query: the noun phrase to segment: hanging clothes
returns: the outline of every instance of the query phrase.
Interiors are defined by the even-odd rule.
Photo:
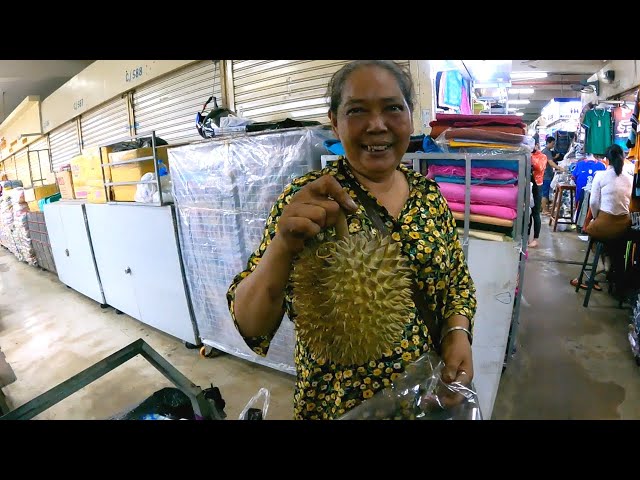
[[[587,128],[585,152],[603,155],[608,147],[612,144],[611,112],[605,109],[594,108],[586,112],[583,123]]]

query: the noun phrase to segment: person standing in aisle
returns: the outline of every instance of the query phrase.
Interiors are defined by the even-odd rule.
[[[539,245],[538,240],[541,228],[541,212],[542,190],[544,175],[547,164],[547,156],[540,151],[540,145],[536,143],[532,152],[531,160],[532,168],[532,175],[531,179],[533,200],[534,200],[533,206],[531,210],[530,220],[528,230],[529,237],[531,234],[531,227],[534,226],[534,238],[527,244],[531,248],[535,248]]]
[[[560,167],[556,162],[560,160],[561,154],[555,151],[555,145],[556,141],[554,137],[548,136],[546,139],[546,146],[541,152],[547,156],[547,163],[543,178],[542,193],[542,199],[541,203],[542,207],[542,214],[546,215],[550,214],[549,206],[550,186],[556,171],[565,171],[564,168]]]

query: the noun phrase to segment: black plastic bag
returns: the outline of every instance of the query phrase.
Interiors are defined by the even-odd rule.
[[[191,402],[188,396],[179,389],[171,387],[166,387],[156,392],[134,408],[127,412],[112,419],[121,420],[139,420],[152,419],[158,417],[163,417],[167,419],[176,420],[184,419],[189,420],[195,420],[196,418]],[[204,395],[206,399],[213,403],[212,407],[216,408],[225,417],[223,410],[226,404],[220,393],[218,387],[211,387],[204,390]]]
[[[257,132],[267,130],[274,130],[290,128],[297,128],[301,127],[316,126],[321,124],[317,121],[303,121],[286,118],[286,119],[277,121],[259,122],[255,122],[250,124],[246,126],[246,132]]]
[[[142,148],[149,148],[153,146],[151,137],[142,137],[137,139],[129,141],[119,142],[111,145],[113,152],[118,152]],[[168,142],[159,137],[156,137],[156,146],[168,145]]]

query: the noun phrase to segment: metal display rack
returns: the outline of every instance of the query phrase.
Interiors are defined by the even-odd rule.
[[[171,203],[167,202],[163,198],[158,166],[157,143],[155,130],[151,132],[121,139],[100,147],[100,151],[101,165],[103,169],[102,173],[106,199],[108,204],[142,205],[151,206],[164,206]],[[120,142],[131,141],[136,139],[150,137],[152,144],[152,155],[146,156],[124,161],[114,162],[110,162],[108,158],[106,164],[102,156],[102,147],[112,145]],[[153,160],[154,166],[155,180],[143,181],[111,182],[107,182],[104,173],[104,168],[108,167],[139,163],[147,160]],[[111,187],[121,186],[142,185],[145,184],[155,184],[158,190],[159,202],[142,203],[117,201],[112,199],[112,191]]]
[[[196,418],[207,420],[222,420],[227,416],[216,404],[207,398],[206,392],[186,377],[155,350],[142,339],[138,339],[127,346],[89,367],[37,397],[0,417],[0,420],[29,420],[115,369],[139,354],[185,394],[191,402]]]
[[[519,278],[517,295],[515,296],[512,321],[505,361],[513,354],[519,325],[519,315],[524,279],[524,273],[526,257],[525,253],[528,241],[528,227],[530,203],[530,195],[531,157],[529,152],[519,152],[489,155],[475,152],[477,153],[413,153],[405,155],[404,160],[412,160],[414,171],[421,172],[421,163],[430,159],[436,159],[465,160],[465,202],[463,243],[463,249],[466,257],[468,253],[471,195],[471,160],[510,161],[518,161],[518,196],[517,215],[515,224],[513,242],[520,247],[520,257],[518,267]]]

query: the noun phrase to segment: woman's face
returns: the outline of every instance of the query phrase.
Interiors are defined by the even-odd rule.
[[[343,87],[341,103],[338,107],[336,115],[329,113],[334,132],[343,145],[347,158],[355,171],[371,178],[383,178],[393,172],[397,167],[407,150],[413,128],[412,115],[408,105],[393,74],[385,69],[374,66],[360,67],[350,74]]]

